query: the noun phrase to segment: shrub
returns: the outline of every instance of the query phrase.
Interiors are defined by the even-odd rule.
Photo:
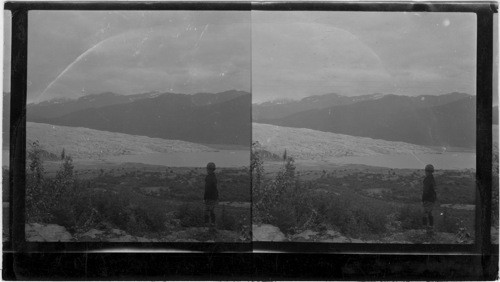
[[[165,229],[165,222],[167,221],[167,217],[165,211],[159,208],[156,208],[151,206],[149,207],[139,207],[138,210],[139,213],[144,216],[143,219],[145,223],[149,230],[155,232],[159,232]]]
[[[180,220],[180,224],[185,227],[202,227],[205,225],[204,220],[204,211],[201,207],[193,205],[187,203],[183,203],[185,204],[180,205],[177,211],[177,216]]]
[[[42,158],[42,149],[38,141],[36,141],[30,144],[30,149],[27,153],[29,164],[29,169],[26,174],[26,213],[27,221],[30,222],[41,221],[47,218],[47,212],[45,199],[42,196],[44,181],[44,168]]]
[[[341,233],[347,234],[352,233],[356,230],[352,230],[355,224],[354,217],[349,207],[348,202],[344,201],[340,201],[336,199],[332,199],[331,203],[328,207],[325,217],[327,222],[332,225],[338,228]]]
[[[366,233],[374,234],[378,234],[382,233],[386,231],[385,225],[386,221],[386,215],[376,210],[360,209],[356,209],[354,212],[355,219],[357,219],[359,225],[361,222],[361,227],[366,227]],[[360,230],[356,232],[364,233]]]
[[[272,218],[272,224],[277,226],[282,232],[287,233],[291,233],[295,232],[296,222],[296,220],[293,214],[289,209],[285,207],[280,206],[282,207],[276,206],[278,207],[275,207],[270,210],[270,214]]]
[[[415,229],[419,229],[422,228],[422,216],[423,216],[421,208],[409,205],[405,205],[399,209],[396,219],[401,222],[401,227],[405,230]]]
[[[76,221],[75,216],[72,210],[67,207],[60,206],[51,210],[51,213],[53,217],[53,221],[52,222],[58,225],[60,225],[66,228],[71,231],[73,230],[76,224]]]
[[[223,205],[221,216],[219,221],[216,221],[219,229],[230,230],[234,230],[236,226],[236,221],[234,217],[226,212],[225,208]]]
[[[449,210],[445,208],[443,211],[442,219],[441,222],[442,222],[439,226],[439,230],[443,232],[451,233],[455,233],[458,232],[459,228],[458,223],[459,222],[457,218],[451,214],[450,210]]]
[[[370,235],[383,233],[387,230],[385,226],[387,219],[384,211],[373,206],[362,203],[360,204],[356,198],[346,196],[340,199],[337,197],[315,197],[313,206],[317,206],[318,216],[317,222],[322,223],[326,223],[335,227],[342,233],[356,237],[360,235]]]
[[[253,143],[251,166],[252,176],[252,198],[254,222],[272,222],[274,217],[271,212],[275,213],[278,211],[274,211],[278,205],[287,205],[291,204],[286,202],[287,195],[296,194],[296,182],[294,161],[292,157],[287,157],[285,151],[284,156],[284,165],[277,173],[274,179],[269,182],[264,182],[262,175],[263,175],[263,164],[258,149],[260,145],[257,143]]]
[[[122,229],[126,229],[130,218],[127,209],[129,205],[129,201],[125,197],[117,195],[111,192],[102,192],[97,194],[96,194],[92,201],[99,214],[103,217],[102,218]]]

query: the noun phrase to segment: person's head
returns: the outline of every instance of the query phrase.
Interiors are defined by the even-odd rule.
[[[426,175],[431,175],[434,171],[434,166],[431,164],[429,164],[425,166],[425,169]]]
[[[213,162],[209,162],[206,167],[208,173],[209,172],[214,172],[216,168],[215,164]]]

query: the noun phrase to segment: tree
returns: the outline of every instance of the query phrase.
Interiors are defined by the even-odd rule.
[[[263,166],[263,161],[260,154],[260,145],[258,141],[252,143],[251,159],[251,163],[250,167],[252,178],[252,186],[253,192],[258,194],[261,192],[260,190],[262,182],[263,179],[262,179],[264,171]]]
[[[28,152],[28,157],[30,164],[29,163],[29,168],[31,172],[31,175],[34,181],[34,184],[38,186],[42,183],[44,175],[44,170],[42,156],[43,151],[38,141],[38,140],[30,144],[30,149]]]
[[[44,176],[44,169],[42,157],[43,151],[38,141],[31,142],[28,152],[29,170],[26,176],[26,215],[28,221],[36,221],[43,217],[46,212],[47,202],[46,204],[43,187],[45,183]]]
[[[71,156],[66,155],[64,161],[61,165],[60,169],[57,171],[55,179],[53,190],[51,193],[56,201],[55,205],[59,199],[64,193],[68,193],[75,183],[74,173],[73,169],[74,169]]]

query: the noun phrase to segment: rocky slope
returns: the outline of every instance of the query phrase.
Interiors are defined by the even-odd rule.
[[[55,224],[50,224],[33,223],[25,225],[26,236],[26,240],[30,242],[241,242],[246,240],[235,232],[226,230],[219,230],[216,232],[211,232],[206,228],[202,227],[180,228],[176,231],[172,231],[162,235],[134,236],[122,230],[108,226],[104,227],[94,228],[72,234],[63,227]]]
[[[327,132],[318,131],[310,129],[285,127],[265,124],[253,123],[253,140],[259,142],[263,149],[270,152],[281,156],[286,148],[288,154],[298,160],[320,160],[334,157],[355,156],[368,156],[388,154],[435,153],[433,149],[427,147],[401,142],[397,142],[338,134]]]
[[[48,152],[59,156],[64,147],[65,153],[76,159],[98,159],[111,156],[143,154],[159,152],[160,153],[183,152],[193,152],[214,151],[214,149],[194,143],[184,141],[155,138],[103,131],[96,130],[78,127],[70,127],[28,122],[26,131],[27,135],[27,143],[29,144],[38,139],[43,149]]]
[[[321,232],[306,230],[300,233],[292,235],[286,235],[280,231],[278,227],[268,224],[262,224],[260,225],[253,225],[252,231],[253,233],[253,240],[257,241],[290,242],[313,242],[336,243],[375,243],[388,244],[392,243],[403,244],[471,244],[474,242],[472,237],[466,235],[460,236],[455,234],[440,232],[436,232],[432,235],[428,235],[424,229],[408,230],[387,235],[375,240],[366,240],[348,237],[335,230],[325,230]]]

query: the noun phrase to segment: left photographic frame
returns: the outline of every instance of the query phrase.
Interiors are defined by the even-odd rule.
[[[99,248],[111,246],[171,247],[213,251],[216,245],[225,250],[245,250],[250,248],[251,236],[251,192],[249,171],[251,134],[251,33],[250,10],[234,10],[160,10],[113,10],[108,7],[104,10],[27,10],[26,104],[24,235],[26,244],[44,245],[69,241],[71,246],[83,245]]]

